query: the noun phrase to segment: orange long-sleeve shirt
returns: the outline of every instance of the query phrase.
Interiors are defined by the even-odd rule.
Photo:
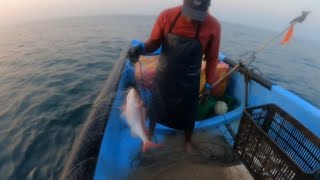
[[[199,38],[203,49],[203,53],[207,61],[206,70],[206,81],[210,84],[214,84],[214,78],[218,61],[219,52],[220,44],[221,28],[220,24],[217,19],[210,15],[208,15],[202,23],[200,31]],[[150,38],[145,43],[145,49],[147,53],[153,52],[160,47],[166,35],[169,31],[170,27],[178,13],[181,11],[181,6],[171,8],[164,11],[158,16],[157,20],[154,25]],[[197,22],[191,21],[187,18],[181,15],[178,19],[173,29],[172,28],[172,33],[178,35],[191,38],[195,37],[197,26]]]

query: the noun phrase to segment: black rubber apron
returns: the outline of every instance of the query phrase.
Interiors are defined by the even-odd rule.
[[[169,32],[166,36],[162,45],[162,52],[159,59],[157,69],[157,74],[153,91],[151,110],[149,115],[151,120],[171,128],[183,130],[193,129],[197,115],[198,98],[201,66],[202,56],[203,55],[201,43],[198,39],[201,26],[199,22],[194,38],[189,38],[176,35],[171,32],[174,27],[176,22],[181,15],[181,11],[176,17],[170,28]]]

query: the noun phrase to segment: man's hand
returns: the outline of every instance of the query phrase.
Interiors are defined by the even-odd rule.
[[[202,104],[202,102],[207,102],[211,95],[211,90],[212,88],[210,84],[206,83],[205,86],[204,90],[203,91],[200,96],[199,100]]]
[[[137,62],[140,55],[143,54],[144,50],[143,46],[141,45],[136,45],[138,46],[131,47],[128,52],[127,55],[127,56],[132,63],[136,63]]]

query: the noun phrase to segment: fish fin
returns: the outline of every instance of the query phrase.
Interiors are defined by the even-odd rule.
[[[140,99],[138,102],[138,107],[140,107],[144,108],[144,102]]]
[[[126,118],[126,111],[123,111],[120,116],[122,118]]]
[[[149,132],[146,126],[144,124],[143,128],[144,134],[147,134],[148,136]]]
[[[146,109],[143,105],[141,108],[142,121],[141,121],[144,132],[146,135],[148,132],[148,130],[145,123],[146,123],[147,119],[147,114]]]
[[[147,113],[146,108],[142,107],[141,109],[143,121],[144,123],[147,119]]]
[[[142,148],[142,152],[144,152],[144,153],[148,151],[149,150],[162,147],[164,146],[161,144],[156,144],[150,141],[149,141],[145,143],[144,143]]]
[[[120,112],[125,112],[126,110],[126,104],[124,104],[124,105],[119,107],[119,109],[122,111]]]
[[[131,136],[134,137],[138,137],[138,136],[135,132],[131,130]]]
[[[124,105],[119,107],[121,113],[120,116],[121,118],[125,118],[126,116],[126,104]]]

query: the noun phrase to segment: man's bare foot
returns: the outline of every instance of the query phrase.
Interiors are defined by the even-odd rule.
[[[187,153],[192,154],[196,153],[196,147],[195,146],[191,141],[187,141],[186,143],[185,141],[186,151]]]
[[[144,153],[152,149],[163,147],[163,145],[161,144],[156,144],[150,141],[149,141],[145,143],[144,142],[142,149],[142,150]]]

